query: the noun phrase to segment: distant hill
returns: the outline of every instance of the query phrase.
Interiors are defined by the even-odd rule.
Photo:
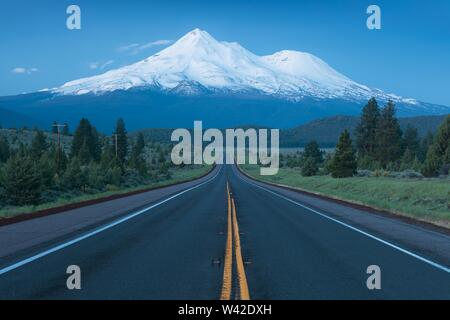
[[[139,133],[143,133],[145,140],[145,141],[153,143],[157,142],[158,143],[166,143],[170,142],[171,138],[171,134],[174,129],[156,128],[151,128],[147,129],[144,129],[136,131],[129,133],[129,135],[133,140],[138,134]]]
[[[0,136],[4,136],[10,143],[12,148],[18,148],[20,144],[30,145],[32,141],[36,134],[35,130],[25,129],[8,129],[2,128],[4,129],[0,129]],[[69,152],[72,140],[72,136],[68,136],[60,135],[60,142],[63,149],[67,152]],[[43,131],[47,139],[47,142],[53,145],[57,145],[57,135],[47,131]]]
[[[353,135],[356,127],[359,121],[359,117],[353,116],[334,116],[312,121],[294,128],[280,131],[280,145],[283,147],[298,147],[302,146],[311,140],[315,140],[323,147],[330,147],[335,146],[341,132],[346,129]],[[404,130],[408,124],[418,129],[419,136],[423,136],[429,131],[434,132],[444,120],[446,115],[440,116],[423,116],[399,118],[399,122],[402,129]]]
[[[349,116],[335,116],[312,121],[294,128],[280,130],[280,147],[287,148],[293,148],[302,147],[311,140],[315,140],[319,143],[321,147],[334,147],[338,139],[341,132],[345,129],[349,130],[352,136],[359,120],[359,117]],[[403,130],[409,124],[418,129],[419,136],[424,136],[429,131],[434,133],[439,126],[444,120],[446,116],[417,116],[419,117],[399,118],[400,125]],[[129,136],[133,140],[139,132],[142,132],[147,142],[158,143],[170,143],[171,132],[175,129],[157,128],[151,128],[130,132]],[[0,129],[0,133],[8,137],[11,143],[19,141],[26,143],[30,143],[35,132],[27,130],[5,129]],[[56,135],[46,132],[49,141],[55,142]],[[260,126],[246,125],[238,127],[245,129],[248,128],[264,128]],[[63,137],[63,143],[69,142],[72,137]],[[20,122],[19,128],[23,127],[24,122]]]
[[[323,147],[334,147],[338,139],[341,132],[345,129],[349,130],[352,136],[360,118],[353,116],[334,116],[312,121],[294,128],[280,130],[280,146],[284,148],[295,147],[301,147],[311,140],[315,140]],[[444,120],[446,116],[423,116],[403,118],[399,118],[400,126],[404,130],[408,124],[418,129],[419,136],[422,137],[429,131],[434,132]],[[165,143],[170,142],[170,137],[173,129],[144,129],[138,131],[132,132],[130,136],[135,136],[138,132],[142,132],[148,141]],[[252,126],[246,125],[241,128],[262,128],[259,126]]]
[[[36,120],[30,117],[13,111],[0,108],[0,126],[4,127],[5,128],[15,128],[30,127],[35,126],[39,124],[39,121]]]

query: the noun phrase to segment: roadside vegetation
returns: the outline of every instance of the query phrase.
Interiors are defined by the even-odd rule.
[[[274,176],[259,176],[258,166],[241,166],[245,171],[256,178],[271,182],[295,187],[301,189],[390,211],[450,227],[450,115],[446,117],[434,136],[430,132],[420,139],[416,128],[409,126],[402,132],[395,114],[395,106],[391,101],[383,108],[379,107],[375,99],[371,99],[363,109],[358,125],[354,133],[355,141],[351,139],[348,131],[342,132],[334,151],[322,151],[316,141],[309,142],[304,150],[280,155],[280,172]]]
[[[66,126],[62,126],[58,137],[57,126],[54,132],[44,132],[38,129],[28,130],[0,129],[0,217],[9,217],[73,203],[144,189],[151,188],[188,180],[205,174],[210,168],[206,166],[191,166],[175,167],[170,160],[171,145],[146,141],[142,133],[129,138],[123,119],[118,119],[111,136],[100,135],[88,119],[82,119],[72,136]]]
[[[414,178],[381,176],[344,178],[336,179],[329,175],[303,176],[298,169],[285,167],[281,168],[278,174],[273,176],[260,176],[259,166],[254,165],[245,165],[240,167],[248,174],[260,180],[288,186],[315,193],[361,204],[434,223],[450,228],[450,179],[438,178]]]

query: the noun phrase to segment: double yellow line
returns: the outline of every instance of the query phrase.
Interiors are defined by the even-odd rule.
[[[234,243],[234,249],[236,261],[237,277],[239,288],[239,293],[237,297],[241,300],[250,300],[249,292],[241,250],[239,228],[237,220],[236,208],[234,200],[231,195],[228,181],[227,184],[227,199],[228,203],[227,228],[227,235],[224,266],[223,281],[221,296],[221,300],[230,300],[233,280],[232,268],[233,264],[233,241]]]

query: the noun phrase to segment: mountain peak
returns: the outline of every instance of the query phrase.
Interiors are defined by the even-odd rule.
[[[185,36],[196,37],[211,37],[211,35],[206,31],[200,29],[200,28],[196,28],[186,34]]]
[[[53,91],[62,94],[70,94],[101,93],[138,87],[148,87],[170,92],[174,90],[178,93],[185,91],[189,94],[222,91],[228,94],[248,92],[255,92],[284,99],[298,101],[307,97],[318,99],[341,99],[355,101],[363,101],[373,97],[383,101],[390,99],[413,104],[416,100],[408,100],[360,85],[335,70],[321,59],[309,53],[290,50],[283,50],[267,56],[258,56],[234,42],[219,42],[206,31],[196,28],[183,36],[172,45],[142,61],[96,76],[69,82]],[[199,90],[200,86],[206,90]]]
[[[179,39],[174,45],[181,45],[179,44],[188,45],[195,45],[201,43],[204,45],[208,45],[208,44],[217,42],[209,33],[205,31],[198,28],[195,29],[189,32]]]
[[[283,50],[261,58],[281,72],[295,76],[304,78],[308,78],[322,84],[335,86],[340,84],[352,82],[350,79],[336,71],[321,59],[309,53],[291,50]]]
[[[187,33],[182,37],[179,40],[179,41],[189,39],[205,39],[209,40],[213,38],[212,37],[207,31],[202,30],[198,28],[196,28],[191,31]]]

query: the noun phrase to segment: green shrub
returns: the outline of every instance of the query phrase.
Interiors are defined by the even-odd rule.
[[[21,155],[19,154],[9,159],[3,169],[2,180],[1,184],[3,185],[8,202],[14,205],[34,205],[39,203],[43,187],[42,175],[38,167],[33,159],[26,155]]]
[[[318,171],[318,167],[314,158],[312,157],[308,157],[304,162],[303,166],[301,170],[301,174],[304,176],[312,176],[316,175]]]
[[[351,139],[348,131],[344,130],[340,137],[339,141],[336,147],[336,151],[330,166],[332,176],[335,178],[340,178],[351,177],[356,173],[357,165],[356,161],[355,152],[353,148]]]

